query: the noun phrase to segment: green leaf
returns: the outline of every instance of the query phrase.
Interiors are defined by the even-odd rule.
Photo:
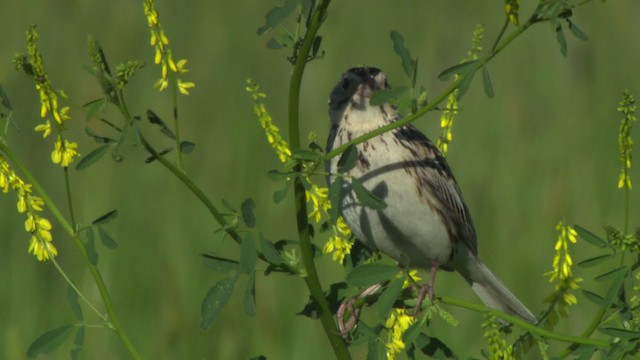
[[[85,326],[79,326],[75,336],[74,343],[76,346],[76,348],[72,349],[71,354],[72,359],[78,359],[81,351],[84,344]]]
[[[624,276],[628,270],[627,267],[623,266],[624,267],[619,267],[615,269],[600,275],[594,278],[594,280],[605,282],[609,282],[613,279],[618,277],[619,276]]]
[[[333,180],[329,188],[329,192],[328,196],[331,204],[331,207],[328,212],[331,224],[335,224],[336,223],[341,211],[341,192],[343,187],[344,181],[343,177],[337,176]]]
[[[420,349],[422,353],[426,355],[430,358],[439,359],[459,359],[448,346],[443,342],[437,338],[428,336],[424,333],[420,333],[417,340],[415,341],[415,345]]]
[[[407,344],[411,344],[417,340],[418,336],[422,331],[429,317],[429,313],[425,311],[420,317],[420,319],[413,324],[404,332],[403,337],[403,341]]]
[[[147,118],[150,123],[157,125],[160,127],[160,132],[169,138],[173,140],[177,139],[176,138],[176,137],[172,130],[168,128],[166,124],[156,113],[149,109],[146,113]]]
[[[605,297],[605,306],[607,307],[614,302],[623,286],[626,273],[626,271],[618,271],[616,276],[614,280],[610,281],[611,285]]]
[[[382,320],[386,319],[390,311],[402,290],[402,286],[404,282],[404,278],[394,278],[388,285],[386,289],[382,292],[377,301],[375,305],[375,309],[378,319],[382,321]]]
[[[173,148],[167,148],[159,152],[158,153],[159,156],[163,156],[173,151]],[[145,163],[148,164],[158,159],[156,157],[155,155],[152,155],[145,159]]]
[[[27,351],[27,356],[30,358],[34,358],[40,354],[48,353],[56,348],[62,344],[70,334],[73,327],[72,325],[66,325],[46,332],[38,337],[29,347]]]
[[[614,337],[631,339],[632,338],[640,338],[640,332],[637,332],[629,330],[618,328],[608,327],[604,327],[606,328],[600,328],[597,330],[607,335]]]
[[[600,248],[608,247],[608,243],[606,241],[595,235],[593,233],[578,225],[574,225],[574,227],[579,237],[591,244],[596,246]]]
[[[89,127],[85,127],[85,133],[89,136],[93,138],[95,142],[104,144],[108,144],[117,143],[117,140],[116,140],[112,138],[100,135],[94,132]]]
[[[586,41],[588,40],[588,36],[583,32],[572,22],[568,19],[567,20],[568,26],[573,35],[577,38],[581,40]]]
[[[483,84],[485,93],[489,98],[493,98],[494,94],[494,92],[491,81],[489,72],[485,65],[482,67],[483,71]]]
[[[226,273],[231,271],[238,270],[239,266],[239,262],[234,260],[219,257],[212,255],[207,254],[203,254],[203,265],[216,271],[222,272]]]
[[[110,144],[105,144],[95,149],[81,159],[76,166],[75,170],[82,170],[97,162],[99,160],[107,153],[111,146]]]
[[[373,194],[367,189],[364,186],[360,181],[353,177],[351,184],[356,195],[358,199],[361,203],[367,207],[378,210],[386,208],[386,203],[382,200]]]
[[[273,201],[277,204],[284,200],[289,191],[290,185],[291,187],[291,182],[287,181],[282,189],[278,190],[273,193]]]
[[[365,264],[355,268],[346,275],[346,280],[351,286],[365,287],[389,280],[396,276],[400,271],[397,267],[389,265],[377,264]]]
[[[404,38],[399,32],[395,31],[391,31],[390,36],[393,43],[393,48],[397,55],[401,58],[402,64],[403,69],[406,75],[411,79],[414,77],[414,73],[416,66],[416,60],[412,59],[409,51],[404,45]]]
[[[251,273],[248,278],[245,290],[244,297],[243,301],[245,314],[250,317],[254,317],[256,313],[255,296],[255,273]]]
[[[285,0],[284,4],[279,7],[275,7],[268,12],[265,17],[265,24],[256,30],[258,36],[277,26],[285,19],[286,19],[300,2],[300,0]]]
[[[12,112],[12,107],[9,100],[8,96],[5,91],[3,87],[0,84],[0,105],[6,109],[10,112]]]
[[[78,294],[74,288],[68,284],[67,289],[67,299],[72,312],[76,319],[81,321],[83,318],[82,310],[79,304],[78,299]]]
[[[254,213],[255,206],[255,202],[251,198],[245,199],[241,205],[241,211],[242,217],[246,225],[250,228],[251,228],[255,227],[256,223],[256,219]]]
[[[448,81],[455,73],[462,74],[473,70],[478,60],[473,60],[454,65],[444,70],[438,75],[438,79],[445,81]]]
[[[398,87],[390,88],[378,91],[374,93],[370,100],[370,105],[375,106],[387,103],[396,98],[397,98],[404,93],[409,89],[407,86],[400,86]]]
[[[238,278],[238,276],[236,275],[231,277],[223,279],[214,284],[205,297],[201,306],[201,321],[200,325],[202,329],[208,329],[226,303],[227,303],[232,294],[234,288]]]
[[[262,254],[265,258],[268,261],[272,264],[278,265],[284,262],[279,252],[271,242],[264,238],[265,237],[260,236],[260,247]]]
[[[118,243],[106,232],[102,226],[98,226],[99,234],[100,234],[100,238],[104,246],[105,246],[110,249],[115,249],[118,247]]]
[[[195,148],[196,144],[192,142],[187,141],[183,141],[180,143],[180,147],[181,151],[185,154],[189,154],[192,153]]]
[[[562,55],[566,57],[567,53],[567,44],[563,31],[562,26],[558,24],[556,28],[555,29],[556,38],[560,46],[560,50],[562,54]]]
[[[107,102],[108,101],[104,98],[100,98],[86,103],[81,106],[86,110],[86,118],[85,116],[86,121],[87,121],[93,118],[98,111],[104,108]]]
[[[90,227],[86,229],[86,240],[85,244],[87,260],[88,259],[92,265],[97,265],[98,259],[98,254],[95,249],[95,237],[93,231],[91,227]]]
[[[607,254],[599,256],[598,256],[584,260],[578,263],[577,265],[586,268],[595,266],[605,262],[614,256],[614,254]]]
[[[475,75],[475,72],[468,72],[460,75],[461,79],[461,80],[458,85],[458,99],[460,99],[466,94]]]
[[[600,306],[604,305],[605,301],[605,299],[599,295],[587,290],[583,289],[582,288],[582,293],[585,297],[588,300],[599,306]]]
[[[99,217],[92,221],[92,225],[98,225],[105,224],[114,219],[117,217],[118,213],[117,209],[114,209]]]
[[[314,161],[318,159],[318,158],[322,155],[314,151],[303,149],[299,149],[294,151],[293,150],[292,157],[293,159],[307,161]]]
[[[320,48],[322,40],[322,36],[316,36],[312,45],[312,51],[311,53],[313,58],[316,58]]]
[[[352,169],[356,164],[359,154],[358,150],[356,146],[352,144],[342,153],[338,161],[337,166],[338,172],[344,173]]]
[[[241,247],[240,260],[239,267],[241,272],[249,275],[254,273],[256,264],[257,257],[256,250],[256,234],[253,230],[246,233],[246,234],[242,242]]]

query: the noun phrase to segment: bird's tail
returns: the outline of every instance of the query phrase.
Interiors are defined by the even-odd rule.
[[[460,272],[465,279],[486,306],[520,317],[529,322],[536,323],[537,319],[525,305],[514,295],[509,290],[476,256],[469,256],[465,270]]]

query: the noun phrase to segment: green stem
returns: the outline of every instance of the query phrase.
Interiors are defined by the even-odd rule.
[[[38,194],[42,197],[47,207],[58,221],[66,232],[71,236],[75,244],[80,251],[93,277],[102,299],[107,313],[109,321],[108,326],[115,331],[130,354],[135,359],[141,359],[141,358],[118,319],[110,296],[107,287],[101,274],[97,266],[91,263],[88,258],[86,249],[75,228],[70,224],[56,205],[36,179],[31,173],[5,144],[0,143],[0,150],[5,154],[24,176],[33,187]]]
[[[54,256],[49,259],[54,265],[62,276],[84,302],[105,322],[108,322],[108,318],[96,308],[76,286],[70,278],[64,271],[60,266]]]
[[[513,316],[495,309],[490,308],[477,304],[470,303],[456,299],[447,297],[438,297],[438,300],[443,303],[483,313],[488,313],[505,320],[537,336],[560,341],[572,343],[572,346],[589,345],[604,348],[609,348],[609,343],[602,340],[593,339],[586,337],[561,334],[538,327],[516,316]]]
[[[183,160],[183,154],[181,146],[181,140],[179,122],[177,100],[177,84],[174,80],[172,83],[172,93],[173,111],[174,127],[178,164],[179,169],[183,172],[185,172]]]
[[[297,226],[302,262],[306,272],[305,282],[309,290],[311,296],[319,306],[319,314],[322,325],[335,354],[338,359],[350,359],[351,357],[345,342],[341,337],[324,294],[314,261],[309,227],[305,188],[300,177],[295,177],[294,182],[294,196]],[[319,29],[325,17],[330,0],[324,0],[312,11],[311,20],[296,58],[290,80],[288,106],[289,141],[292,152],[301,148],[299,125],[299,98],[302,78],[310,51]],[[297,165],[295,171],[302,171],[301,166]]]
[[[65,184],[67,199],[67,204],[69,211],[69,213],[71,224],[74,230],[77,228],[77,224],[75,218],[75,216],[72,203],[71,194],[70,181],[69,176],[68,167],[64,167],[64,176]]]

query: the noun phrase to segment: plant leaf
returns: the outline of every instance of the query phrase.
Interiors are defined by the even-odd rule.
[[[256,233],[253,231],[248,231],[245,236],[242,242],[241,247],[240,260],[239,264],[239,268],[241,272],[249,275],[254,273],[256,264],[257,257],[256,250]]]
[[[214,284],[205,297],[201,306],[201,321],[200,325],[202,329],[208,329],[226,303],[227,303],[232,294],[234,288],[238,278],[238,276],[236,275],[231,277],[223,279]]]
[[[407,86],[400,86],[398,87],[390,88],[378,91],[374,93],[370,100],[370,105],[375,106],[387,103],[396,98],[397,98],[404,93],[409,89]]]
[[[187,141],[183,141],[180,143],[180,147],[181,151],[185,154],[189,154],[192,153],[195,148],[196,144],[192,142]]]
[[[67,289],[67,299],[72,312],[76,319],[81,321],[83,320],[83,316],[81,308],[78,301],[78,294],[74,288],[68,284]]]
[[[267,260],[272,264],[278,265],[284,262],[280,253],[276,247],[271,242],[260,235],[260,247],[262,254],[265,258]]]
[[[118,247],[118,243],[106,232],[102,226],[98,226],[98,230],[100,235],[100,238],[104,246],[105,246],[110,249],[115,249]]]
[[[355,268],[347,274],[346,281],[353,286],[365,287],[379,283],[390,279],[397,275],[400,271],[397,267],[389,265],[377,264],[365,264]]]
[[[222,272],[226,273],[231,271],[238,270],[239,266],[239,262],[234,260],[219,257],[212,255],[207,254],[203,254],[203,265],[216,271]]]
[[[175,134],[173,132],[166,124],[156,113],[149,109],[150,110],[147,110],[146,114],[148,121],[152,124],[158,125],[160,128],[160,132],[169,138],[173,140],[177,139],[176,138]]]
[[[255,227],[256,223],[256,219],[254,214],[255,204],[254,200],[250,198],[244,200],[241,206],[241,211],[242,217],[246,225],[250,228]]]
[[[50,352],[62,344],[70,334],[73,327],[72,325],[66,325],[46,332],[38,337],[29,347],[27,351],[27,356],[30,358],[35,358],[37,355]]]
[[[608,247],[608,243],[606,241],[595,235],[593,233],[578,225],[574,225],[574,227],[579,236],[584,240],[600,248]]]
[[[404,38],[399,32],[395,31],[391,31],[390,36],[393,43],[393,48],[397,55],[401,58],[402,64],[403,69],[408,78],[412,79],[414,76],[414,71],[416,67],[416,60],[412,59],[409,51],[404,45]]]
[[[351,182],[352,187],[359,201],[364,205],[370,208],[378,210],[386,208],[386,203],[382,200],[373,194],[367,189],[364,186],[360,181],[355,178],[353,178]]]
[[[402,290],[402,286],[404,282],[404,278],[394,278],[388,285],[386,289],[382,292],[375,305],[375,308],[378,319],[382,320],[386,319],[392,307],[399,295]]]
[[[606,282],[610,282],[611,279],[626,274],[627,270],[627,267],[623,266],[622,266],[600,275],[594,278],[594,280],[599,281]]]
[[[598,256],[584,260],[578,263],[577,265],[585,268],[592,267],[605,262],[609,259],[613,257],[613,254],[606,254],[604,255]]]
[[[448,81],[455,73],[462,74],[473,69],[477,62],[477,60],[473,60],[454,65],[444,70],[438,75],[438,79],[445,81]]]
[[[78,163],[75,168],[77,170],[81,170],[86,168],[95,163],[103,157],[107,152],[111,146],[110,144],[105,144],[100,146],[89,153],[82,158]]]
[[[587,290],[583,289],[582,288],[582,293],[585,297],[588,300],[599,306],[603,305],[605,301],[605,299],[599,295]]]
[[[562,55],[566,57],[567,53],[567,44],[566,39],[563,32],[562,25],[558,24],[555,29],[556,38],[560,46],[560,50]]]
[[[358,157],[359,153],[357,147],[352,144],[342,153],[338,162],[337,165],[338,172],[344,173],[352,169],[356,164]]]
[[[257,29],[256,33],[259,35],[263,34],[272,28],[274,28],[279,25],[282,21],[288,17],[298,4],[299,4],[300,0],[286,0],[282,6],[272,8],[265,16],[265,24]]]
[[[588,36],[577,27],[573,22],[568,19],[567,18],[568,26],[573,35],[577,38],[584,41],[588,41]]]
[[[98,225],[105,224],[114,219],[117,217],[118,213],[117,209],[114,209],[99,217],[92,221],[92,225]]]
[[[494,96],[494,92],[489,72],[485,65],[482,67],[483,71],[483,84],[485,93],[489,98],[493,98]]]
[[[245,290],[243,301],[245,314],[250,317],[254,317],[256,313],[255,296],[255,272],[249,275]]]

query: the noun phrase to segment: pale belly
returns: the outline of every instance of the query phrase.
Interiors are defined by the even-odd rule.
[[[444,266],[451,259],[452,245],[450,235],[440,217],[426,199],[420,197],[415,181],[406,170],[400,157],[390,158],[391,154],[383,151],[383,155],[371,160],[368,169],[355,168],[348,174],[359,179],[367,189],[386,203],[387,207],[380,210],[371,209],[361,204],[352,190],[351,185],[347,183],[343,189],[342,198],[342,214],[356,237],[369,246],[377,249],[393,258],[403,265],[410,267],[430,268],[434,262]],[[426,188],[421,193],[427,194]]]

